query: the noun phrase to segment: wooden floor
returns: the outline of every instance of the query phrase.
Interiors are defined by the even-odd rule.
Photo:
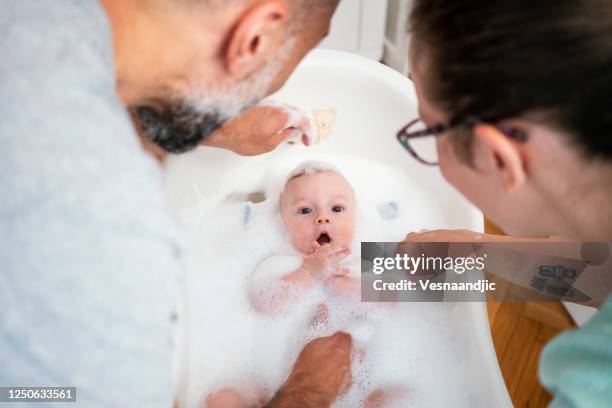
[[[537,370],[540,354],[545,344],[563,330],[575,327],[574,322],[560,302],[488,302],[487,306],[493,342],[502,373],[511,398],[515,407],[546,407],[552,397],[541,386],[538,381]],[[485,230],[490,233],[502,233],[499,229],[487,223]]]
[[[539,384],[537,376],[537,370],[540,354],[544,345],[562,330],[575,327],[573,321],[563,306],[558,302],[489,302],[487,306],[493,340],[501,370],[509,393],[515,407],[546,407],[551,397]]]

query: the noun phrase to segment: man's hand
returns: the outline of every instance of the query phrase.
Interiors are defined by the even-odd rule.
[[[307,344],[299,356],[289,377],[278,393],[266,407],[271,408],[320,408],[329,407],[341,392],[349,388],[351,379],[350,372],[352,340],[349,334],[338,332],[332,336],[316,339]]]
[[[203,145],[228,149],[238,154],[248,156],[261,154],[271,151],[284,141],[290,144],[297,143],[308,145],[312,144],[314,139],[314,132],[309,118],[299,111],[289,106],[270,102],[266,102],[245,112],[239,116],[229,121],[211,135]]]

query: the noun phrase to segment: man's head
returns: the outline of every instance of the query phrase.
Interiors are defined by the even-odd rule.
[[[356,203],[354,193],[348,181],[341,175],[333,170],[319,166],[305,165],[292,175],[286,184],[280,198],[280,211],[283,222],[290,236],[293,246],[302,253],[309,253],[312,249],[315,240],[321,245],[330,244],[342,246],[350,246],[354,234],[356,219]]]
[[[330,21],[339,0],[101,0],[109,16],[113,33],[118,94],[126,105],[135,110],[148,137],[167,151],[180,152],[194,147],[206,138],[226,121],[280,88],[306,53],[318,44],[328,31]]]

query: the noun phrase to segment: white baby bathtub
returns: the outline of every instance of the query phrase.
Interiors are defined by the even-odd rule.
[[[406,77],[379,63],[348,53],[326,50],[315,50],[301,63],[282,90],[270,98],[293,105],[311,114],[316,109],[335,110],[336,120],[332,127],[332,137],[311,148],[324,153],[341,153],[383,162],[400,168],[404,177],[418,182],[423,187],[419,193],[436,202],[437,222],[429,228],[462,228],[483,231],[483,215],[449,186],[443,179],[437,168],[427,167],[417,162],[402,149],[395,138],[396,131],[417,115],[416,100],[412,84]],[[200,200],[212,194],[219,179],[225,174],[251,161],[284,153],[286,147],[257,158],[242,157],[225,150],[210,148],[202,148],[185,155],[170,158],[166,164],[167,196],[176,221],[187,230],[197,217],[199,209],[194,206],[198,195]],[[457,335],[468,339],[469,350],[457,351],[478,356],[459,368],[462,376],[473,377],[474,388],[465,393],[477,394],[486,407],[512,407],[492,345],[485,303],[456,303],[450,308],[452,320],[460,322],[461,332]],[[179,399],[184,400],[186,390],[180,386],[186,379],[179,377]],[[444,377],[441,372],[440,392],[444,392]],[[185,340],[189,342],[189,332]]]

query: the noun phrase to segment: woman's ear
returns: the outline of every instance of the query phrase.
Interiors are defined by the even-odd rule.
[[[285,0],[267,0],[258,2],[241,16],[231,31],[223,57],[225,68],[234,76],[238,78],[245,77],[267,62],[277,51],[285,39],[288,25],[288,8]]]
[[[524,184],[527,178],[526,169],[526,161],[522,151],[515,140],[514,141],[496,127],[488,124],[477,124],[473,129],[473,133],[476,140],[473,149],[473,158],[475,166],[482,171],[490,172],[492,174],[497,174],[506,191],[511,192]]]

